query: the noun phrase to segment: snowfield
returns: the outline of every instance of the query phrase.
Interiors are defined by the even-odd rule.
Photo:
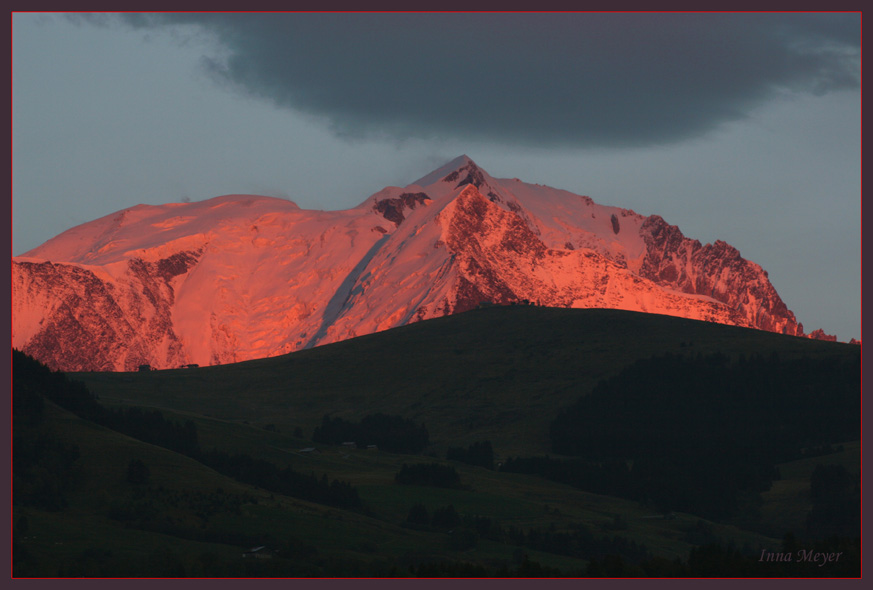
[[[588,197],[513,179],[494,179],[464,155],[405,187],[387,187],[346,211],[304,211],[288,200],[252,195],[227,195],[199,202],[135,206],[68,230],[13,261],[13,346],[60,370],[131,371],[146,363],[154,368],[220,364],[273,356],[473,308],[485,302],[500,304],[527,302],[540,305],[581,308],[604,307],[673,315],[798,335],[805,333],[770,284],[765,271],[724,242],[703,245],[684,236],[658,216],[645,217],[627,209],[598,205]]]

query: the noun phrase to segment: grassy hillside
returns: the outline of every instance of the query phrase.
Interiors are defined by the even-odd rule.
[[[591,494],[532,476],[502,473],[456,464],[464,489],[396,485],[392,478],[403,463],[421,461],[421,457],[399,456],[367,451],[328,448],[308,462],[310,468],[352,481],[370,511],[368,515],[340,510],[243,485],[188,458],[102,428],[49,404],[41,431],[79,448],[75,474],[63,492],[67,506],[57,511],[19,503],[13,507],[15,576],[255,576],[410,575],[410,566],[458,562],[516,573],[524,558],[571,575],[583,575],[588,561],[505,540],[477,539],[473,547],[454,548],[449,529],[409,527],[407,515],[414,504],[423,504],[430,513],[451,505],[462,519],[475,516],[492,519],[505,529],[566,531],[587,530],[597,539],[618,537],[647,547],[652,554],[671,559],[686,557],[701,529],[709,539],[756,547],[778,546],[779,540],[718,523],[706,523],[693,515],[679,514],[672,519],[653,518],[652,509],[629,501]],[[283,550],[282,559],[262,562],[242,559],[243,551],[262,544]],[[151,471],[147,484],[131,484],[124,475],[132,459],[141,460]],[[259,438],[251,432],[240,434],[240,438]]]
[[[354,420],[377,411],[425,423],[438,453],[451,445],[467,445],[479,440],[490,439],[501,456],[549,452],[548,427],[560,408],[570,405],[604,379],[639,359],[666,352],[690,354],[720,352],[731,356],[778,353],[781,357],[846,355],[859,352],[858,346],[783,336],[761,331],[664,316],[614,310],[578,310],[515,306],[487,308],[424,322],[284,356],[216,367],[135,373],[95,373],[75,375],[107,404],[136,404],[257,425],[272,424],[285,433],[299,428],[309,437],[325,414]]]
[[[31,446],[51,450],[14,474],[13,557],[15,576],[294,576],[649,575],[787,576],[852,575],[856,550],[850,539],[820,541],[806,536],[806,517],[815,506],[809,480],[820,465],[841,465],[853,476],[860,472],[860,444],[853,440],[777,467],[782,477],[765,492],[744,497],[741,512],[720,522],[679,511],[666,515],[655,503],[594,493],[534,475],[492,470],[446,459],[446,449],[490,440],[498,462],[508,457],[552,455],[548,428],[559,414],[637,360],[664,353],[795,358],[856,358],[860,347],[797,338],[670,317],[615,311],[503,307],[482,309],[275,358],[217,367],[121,374],[75,374],[106,408],[157,408],[165,419],[195,429],[200,451],[187,456],[88,421],[46,401],[41,419],[27,421],[22,409],[17,410],[14,445],[20,454]],[[416,455],[313,443],[312,434],[326,414],[353,422],[378,411],[426,425],[431,445]],[[250,485],[207,464],[208,450],[238,456],[243,455],[302,474],[350,483],[364,507],[343,509],[276,491],[269,483]],[[755,563],[762,550],[783,551],[785,533],[818,544],[813,549],[843,551],[842,569]],[[400,485],[394,477],[405,465],[432,463],[448,466],[460,476],[458,486]],[[244,551],[264,544],[272,559],[243,558]],[[17,399],[26,401],[25,392],[50,386],[17,384]],[[129,473],[135,460],[148,468],[144,481]]]

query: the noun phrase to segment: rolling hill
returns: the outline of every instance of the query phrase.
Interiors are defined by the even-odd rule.
[[[59,471],[62,483],[45,477],[45,463],[23,463],[14,477],[19,500],[14,504],[14,558],[19,575],[358,576],[688,576],[854,576],[858,570],[858,549],[850,532],[827,540],[816,536],[807,519],[829,518],[821,492],[812,493],[818,468],[837,465],[850,480],[860,471],[860,447],[851,419],[861,402],[850,385],[858,375],[860,347],[674,317],[614,310],[577,310],[517,305],[491,306],[276,357],[213,367],[122,373],[78,373],[69,377],[85,384],[106,412],[139,417],[154,412],[196,434],[198,450],[174,451],[73,414],[47,399],[41,420],[29,424],[19,410],[14,431],[19,452],[38,441],[52,451],[44,455],[72,468]],[[847,399],[850,426],[829,434],[828,445],[796,449],[797,457],[773,465],[778,474],[763,491],[740,489],[738,509],[718,518],[686,510],[668,510],[657,500],[631,496],[628,489],[608,494],[547,473],[494,470],[444,458],[447,451],[489,441],[497,464],[524,457],[600,469],[585,456],[554,454],[549,428],[580,402],[668,354],[693,364],[722,355],[728,368],[743,359],[764,359],[780,368],[796,361],[830,364],[849,385],[815,389],[816,400]],[[415,454],[313,442],[313,434],[325,415],[353,424],[375,414],[396,416],[427,428],[429,446]],[[227,468],[233,461],[270,475],[278,469],[351,485],[362,507],[341,508],[319,499],[303,499],[293,488],[280,493],[277,482]],[[814,549],[842,553],[843,561],[823,569],[813,564],[761,564],[761,551]],[[442,487],[398,483],[405,465],[424,470],[434,463],[456,472],[460,483]],[[61,500],[54,508],[39,504],[39,486],[51,484]],[[148,467],[145,482],[129,474],[134,460]],[[242,556],[259,545],[269,552],[267,560]],[[670,486],[701,473],[680,473],[666,481]],[[756,368],[761,378],[779,374],[765,363]],[[683,375],[667,375],[669,383],[681,384]],[[700,389],[702,409],[708,408],[705,387]],[[18,383],[19,396],[34,388]],[[851,493],[851,484],[829,495]],[[632,407],[623,410],[639,421]]]

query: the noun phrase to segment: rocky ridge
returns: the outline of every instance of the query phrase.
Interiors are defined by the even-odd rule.
[[[513,179],[494,179],[464,155],[407,187],[388,187],[348,211],[304,211],[289,201],[248,195],[226,196],[199,202],[136,207],[78,226],[13,260],[13,345],[59,370],[132,371],[143,365],[159,368],[226,363],[272,356],[491,304],[529,304],[582,308],[604,307],[658,313],[804,336],[803,328],[770,284],[766,271],[723,241],[702,245],[656,215],[642,216],[630,210],[596,204],[590,198]],[[818,330],[810,337],[834,339]]]

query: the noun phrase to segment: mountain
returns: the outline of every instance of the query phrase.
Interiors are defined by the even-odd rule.
[[[303,210],[290,201],[262,196],[229,195],[198,202],[132,207],[71,229],[13,260],[13,346],[57,369],[69,371],[131,371],[146,363],[154,368],[221,364],[273,356],[492,304],[528,303],[551,307],[612,308],[678,316],[801,336],[805,333],[758,264],[743,259],[737,249],[721,241],[703,245],[660,218],[595,203],[588,197],[515,179],[495,179],[464,155],[405,187],[386,187],[352,209],[341,211]]]

